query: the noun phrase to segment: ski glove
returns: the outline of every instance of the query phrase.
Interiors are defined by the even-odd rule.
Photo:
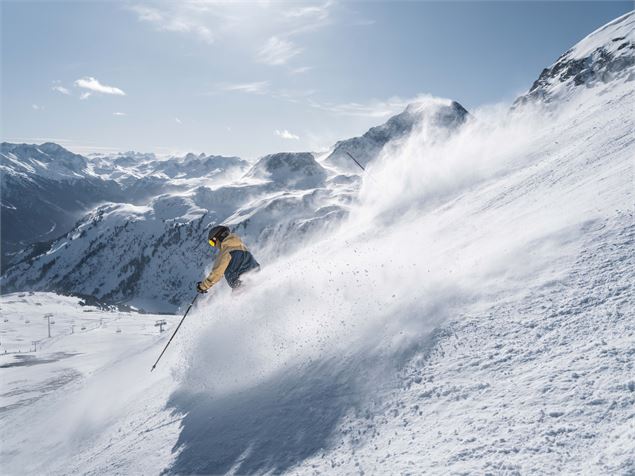
[[[202,286],[202,282],[198,282],[196,286],[196,289],[198,293],[202,293],[203,294],[207,293],[207,290],[202,289],[201,284]]]

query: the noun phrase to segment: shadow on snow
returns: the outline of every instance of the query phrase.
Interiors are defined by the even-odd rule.
[[[323,363],[311,365],[305,372],[281,375],[255,388],[217,398],[204,393],[174,392],[168,403],[175,413],[184,415],[181,433],[173,451],[180,451],[172,467],[165,470],[163,474],[219,474],[232,470],[242,474],[273,472],[282,472],[327,447],[329,438],[342,416],[359,402],[355,379],[351,378],[350,370],[333,371],[333,365]]]
[[[287,371],[256,387],[217,398],[203,392],[194,393],[183,390],[174,391],[166,405],[176,415],[183,415],[181,432],[173,450],[177,455],[173,465],[163,471],[163,475],[178,474],[223,474],[230,471],[239,474],[282,473],[309,458],[329,449],[334,442],[332,438],[342,418],[351,411],[361,416],[366,403],[380,404],[382,391],[407,384],[400,371],[413,362],[416,355],[420,366],[444,334],[442,329],[438,328],[404,348],[380,354],[361,352],[354,357],[314,362],[301,369]]]

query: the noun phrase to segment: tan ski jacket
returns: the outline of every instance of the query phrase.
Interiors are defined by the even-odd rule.
[[[211,271],[207,277],[201,284],[201,289],[205,290],[209,289],[222,279],[232,259],[231,251],[240,251],[247,252],[248,250],[241,240],[236,234],[230,233],[221,243],[218,255]]]

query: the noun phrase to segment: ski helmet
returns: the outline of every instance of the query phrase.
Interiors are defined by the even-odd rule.
[[[228,227],[221,225],[212,227],[208,235],[209,244],[214,247],[221,243],[225,238],[229,235],[230,231]]]

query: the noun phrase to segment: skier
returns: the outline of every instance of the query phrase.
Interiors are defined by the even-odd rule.
[[[245,273],[259,270],[260,266],[251,253],[236,234],[231,233],[228,227],[221,225],[212,227],[208,235],[209,244],[213,247],[219,249],[219,253],[217,257],[210,273],[204,281],[198,282],[196,288],[199,293],[205,293],[220,280],[224,275],[229,285],[235,291],[243,284],[240,278]]]

